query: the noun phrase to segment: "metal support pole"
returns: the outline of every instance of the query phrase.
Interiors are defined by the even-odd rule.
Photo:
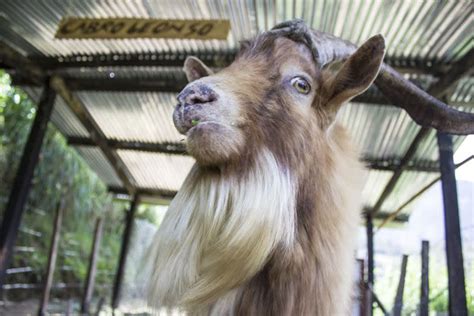
[[[15,179],[12,186],[0,229],[0,290],[2,288],[6,272],[11,260],[16,239],[24,209],[31,186],[34,170],[38,162],[40,151],[54,104],[56,94],[47,81],[44,88],[38,105],[37,112],[24,148],[22,156]]]
[[[98,218],[95,227],[93,243],[90,257],[89,262],[88,272],[82,301],[81,306],[81,313],[85,314],[89,314],[89,307],[93,292],[95,282],[96,272],[96,267],[100,244],[101,243],[103,222],[102,218]]]
[[[419,316],[429,316],[429,241],[424,240],[422,241],[421,262],[421,282],[420,301],[420,305]]]
[[[407,255],[403,255],[402,260],[401,269],[398,287],[397,289],[396,296],[394,301],[394,305],[392,313],[393,316],[401,316],[401,314],[403,307],[403,296],[405,284],[405,281],[407,265],[408,256]]]
[[[439,151],[439,155],[444,207],[445,231],[445,245],[447,257],[449,297],[449,314],[454,316],[467,315],[467,307],[465,287],[465,279],[463,263],[462,243],[461,236],[457,194],[457,189],[455,175],[455,168],[453,159],[452,136],[441,132],[437,133]]]
[[[367,243],[367,262],[368,260],[367,268],[367,283],[370,288],[374,288],[374,255],[373,232],[373,221],[371,213],[366,213],[366,221]],[[373,313],[373,301],[372,297],[371,292],[368,292],[369,297],[368,299],[369,303],[368,315],[371,316]]]
[[[57,205],[54,225],[51,243],[48,261],[47,273],[45,279],[43,294],[38,313],[39,316],[42,316],[46,314],[47,307],[48,305],[55,267],[57,255],[57,250],[59,242],[60,233],[62,222],[63,213],[64,205],[64,200],[61,200]]]
[[[126,259],[130,242],[132,231],[133,222],[138,204],[139,204],[138,195],[135,195],[130,205],[130,208],[126,215],[125,229],[124,230],[119,262],[115,278],[112,296],[112,308],[115,309],[117,308],[119,304],[121,288],[123,277],[125,271]]]

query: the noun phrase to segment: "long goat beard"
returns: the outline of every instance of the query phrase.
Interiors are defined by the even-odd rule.
[[[264,149],[260,152],[253,166],[242,175],[222,175],[204,170],[195,165],[186,179],[181,189],[171,203],[164,219],[152,243],[147,264],[151,270],[148,287],[148,303],[152,308],[167,307],[177,307],[190,311],[206,309],[231,290],[237,288],[254,276],[261,270],[277,246],[282,249],[289,249],[295,240],[295,230],[296,180],[289,170],[280,164],[269,150]]]

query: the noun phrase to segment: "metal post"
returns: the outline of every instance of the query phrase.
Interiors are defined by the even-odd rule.
[[[447,257],[449,298],[449,307],[450,315],[467,315],[467,307],[465,287],[465,279],[463,263],[462,243],[461,236],[457,194],[457,189],[455,175],[455,168],[453,159],[452,136],[441,132],[437,133],[439,151],[439,155],[444,207],[445,231],[445,245]]]
[[[138,195],[135,195],[132,200],[129,210],[126,215],[126,221],[123,236],[119,261],[114,283],[112,298],[112,308],[115,309],[118,307],[120,296],[122,280],[123,280],[123,275],[125,271],[126,259],[130,242],[132,231],[133,222],[138,204],[139,204]]]
[[[367,256],[368,260],[367,269],[367,281],[369,288],[374,288],[374,256],[373,233],[373,225],[372,214],[368,213],[366,215],[366,221],[367,243]],[[369,297],[368,300],[370,302],[367,315],[371,316],[373,313],[373,301],[372,296],[370,290],[368,293]]]
[[[89,312],[89,307],[93,292],[95,282],[96,270],[97,259],[102,236],[102,232],[103,222],[102,218],[98,218],[95,227],[93,243],[90,257],[87,277],[86,284],[84,290],[83,299],[81,305],[81,313],[88,314]]]
[[[57,250],[59,242],[60,233],[62,222],[64,204],[64,200],[61,200],[57,205],[54,225],[51,243],[49,254],[48,263],[47,273],[45,279],[43,291],[43,296],[40,305],[38,313],[39,316],[45,315],[46,313],[50,295],[55,267],[57,255]]]
[[[406,273],[408,256],[407,255],[403,255],[402,260],[401,269],[398,287],[397,290],[392,313],[393,316],[401,316],[401,314],[403,307],[403,297],[405,282]]]
[[[0,289],[2,288],[6,272],[11,260],[16,239],[24,209],[31,186],[34,170],[38,161],[40,151],[54,104],[56,94],[47,81],[44,88],[38,105],[37,112],[28,137],[18,169],[16,176],[11,189],[8,202],[4,212],[4,216],[0,228]]]
[[[421,262],[421,282],[420,301],[420,305],[419,316],[429,316],[429,241],[422,241]]]

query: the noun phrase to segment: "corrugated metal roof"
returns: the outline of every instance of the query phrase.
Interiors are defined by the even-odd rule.
[[[150,189],[157,189],[175,191],[179,189],[186,176],[194,163],[194,159],[190,157],[136,151],[124,150],[119,150],[118,152],[120,156],[134,176],[138,183],[139,187]]]
[[[122,140],[149,142],[177,142],[183,138],[176,130],[171,119],[173,110],[176,103],[176,95],[171,93],[142,93],[120,92],[81,92],[77,94],[84,103],[96,121],[101,127],[107,138]]]
[[[385,186],[393,175],[393,172],[385,171],[373,170],[369,170],[366,177],[366,181],[364,187],[362,191],[362,198],[365,205],[370,206],[374,205],[382,192]]]
[[[404,60],[406,65],[423,61],[427,67],[438,62],[448,63],[459,59],[474,47],[473,1],[428,1],[376,0],[333,1],[299,0],[187,1],[183,0],[165,1],[62,1],[58,0],[28,1],[4,0],[0,10],[0,38],[30,56],[66,56],[99,54],[166,53],[178,55],[190,55],[202,52],[218,55],[233,52],[238,48],[238,41],[251,37],[284,20],[302,18],[314,28],[331,33],[356,43],[361,43],[372,35],[380,33],[385,36],[387,44],[387,59]],[[182,139],[172,124],[171,115],[175,102],[175,93],[80,91],[77,95],[110,140],[153,143],[178,142]],[[166,18],[218,18],[231,19],[231,33],[226,41],[171,40],[167,39],[103,40],[57,40],[54,36],[58,23],[64,16],[89,17],[143,17]],[[340,112],[340,119],[349,129],[363,156],[382,159],[401,159],[420,128],[400,109],[382,105],[350,103]],[[191,157],[124,150],[118,150],[119,155],[129,169],[141,188],[177,190],[193,162]],[[180,67],[99,67],[59,69],[58,73],[67,78],[94,79],[106,80],[125,78],[182,82],[184,77]],[[383,205],[383,209],[391,211],[437,174],[410,171],[403,174],[393,193]],[[65,136],[88,137],[88,133],[60,98],[55,105],[52,121]],[[99,149],[92,147],[78,147],[78,151],[106,183],[112,186],[120,186],[120,181]],[[474,111],[474,76],[461,79],[450,95],[449,102],[463,110]],[[371,170],[367,176],[363,197],[367,205],[374,205],[393,173],[389,171]],[[436,160],[438,156],[435,133],[431,131],[417,151],[414,160]],[[426,90],[437,79],[430,74],[405,74]],[[40,89],[27,88],[27,92],[34,98],[39,98]],[[455,147],[459,146],[462,137],[454,137]]]
[[[355,1],[277,0],[211,1],[188,1],[184,0],[166,1],[62,1],[56,0],[32,2],[26,1],[6,0],[0,9],[7,24],[18,34],[30,42],[36,49],[49,56],[119,52],[191,52],[206,51],[215,52],[236,49],[240,40],[247,38],[270,28],[277,23],[294,18],[302,18],[312,27],[358,43],[378,33],[384,34],[387,41],[388,55],[412,59],[432,59],[448,61],[458,58],[474,45],[469,39],[474,27],[471,1],[401,1],[385,0]],[[170,40],[160,39],[122,40],[63,40],[53,39],[59,20],[65,16],[90,17],[143,17],[189,19],[196,18],[211,18],[230,19],[232,28],[227,41]],[[35,53],[24,47],[25,52]]]
[[[409,199],[415,193],[426,185],[434,179],[439,175],[435,173],[423,173],[410,171],[406,171],[402,173],[402,174],[390,197],[385,202],[383,205],[384,210],[392,212]],[[411,210],[409,206],[408,208],[403,211],[403,213],[407,213]]]
[[[80,146],[76,146],[77,150],[87,163],[99,176],[104,182],[111,186],[116,187],[120,187],[123,185],[112,167],[102,152],[98,147]]]

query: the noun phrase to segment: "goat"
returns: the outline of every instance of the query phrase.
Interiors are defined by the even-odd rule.
[[[215,74],[197,58],[187,57],[184,67],[189,83],[178,96],[178,104],[173,114],[174,123],[178,131],[187,136],[187,149],[196,162],[173,201],[153,241],[149,259],[152,271],[149,281],[148,303],[154,307],[178,307],[192,315],[348,315],[352,288],[351,281],[354,251],[360,207],[360,191],[363,179],[363,169],[350,139],[337,119],[337,113],[343,104],[365,91],[377,77],[379,88],[398,104],[403,100],[410,114],[419,123],[458,133],[472,133],[472,115],[452,110],[409,83],[383,63],[385,47],[383,36],[376,35],[359,47],[318,31],[308,30],[301,21],[282,24],[250,41],[243,42],[240,52],[230,66]],[[450,122],[444,122],[438,118],[448,111],[454,111]],[[409,107],[414,103],[418,106],[414,110]]]

